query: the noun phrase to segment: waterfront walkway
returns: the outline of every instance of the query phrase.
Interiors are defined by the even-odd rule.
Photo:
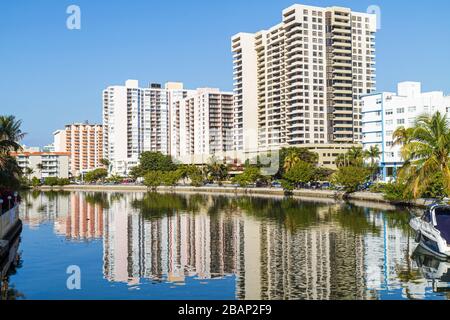
[[[156,191],[161,192],[184,193],[205,193],[238,195],[257,196],[279,196],[284,197],[285,193],[283,189],[279,188],[245,188],[224,186],[222,187],[212,187],[208,186],[202,187],[178,186],[176,187],[158,187]],[[301,189],[299,190],[294,190],[292,195],[295,197],[305,198],[326,199],[343,200],[344,198],[347,200],[373,202],[375,203],[396,204],[384,199],[383,193],[359,192],[347,195],[343,192],[332,190],[323,190]],[[145,186],[139,185],[70,185],[62,187],[39,187],[43,191],[57,190],[66,191],[80,191],[103,192],[147,192],[151,190]],[[423,207],[431,203],[427,200],[417,200],[410,204],[419,207]]]

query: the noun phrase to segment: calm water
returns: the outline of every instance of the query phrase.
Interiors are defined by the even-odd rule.
[[[20,263],[3,284],[3,296],[21,299],[449,299],[450,264],[437,261],[417,251],[408,223],[410,214],[383,205],[374,208],[326,201],[316,202],[288,199],[131,193],[31,193],[24,195],[25,202],[20,209],[24,225],[19,252]],[[81,271],[81,290],[67,290],[68,266],[78,266]]]

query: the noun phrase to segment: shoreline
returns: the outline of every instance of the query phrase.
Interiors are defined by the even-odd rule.
[[[336,201],[358,201],[390,205],[395,206],[408,206],[423,208],[432,203],[428,200],[422,199],[416,200],[408,204],[394,202],[384,199],[383,193],[359,192],[351,194],[346,197],[344,192],[329,190],[314,190],[300,189],[293,191],[292,196],[296,198],[315,199],[326,199]],[[166,187],[162,186],[157,188],[156,192],[167,193],[214,194],[250,196],[267,196],[286,197],[284,190],[271,188],[256,188],[222,187],[194,187],[188,186]],[[41,191],[74,191],[97,192],[148,192],[151,190],[145,186],[129,185],[115,185],[111,186],[97,185],[69,185],[67,186],[56,186],[52,187],[44,186],[34,189]]]

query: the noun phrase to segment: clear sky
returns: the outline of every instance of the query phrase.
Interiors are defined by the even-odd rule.
[[[28,145],[40,146],[53,142],[52,132],[69,123],[88,120],[92,123],[101,123],[102,90],[109,85],[122,84],[127,79],[138,79],[144,84],[151,82],[182,81],[189,88],[209,86],[232,91],[232,57],[230,51],[230,37],[237,32],[254,32],[281,22],[281,10],[295,3],[323,6],[343,6],[365,12],[369,5],[378,5],[381,9],[381,29],[377,36],[377,62],[378,90],[393,91],[397,82],[406,80],[422,81],[425,90],[441,90],[450,94],[450,2],[446,0],[413,1],[401,0],[319,0],[315,1],[259,0],[80,0],[16,0],[0,2],[0,114],[13,114],[24,121],[24,130],[29,134],[24,142]],[[67,30],[66,25],[66,8],[73,3],[80,6],[82,14],[81,30]]]

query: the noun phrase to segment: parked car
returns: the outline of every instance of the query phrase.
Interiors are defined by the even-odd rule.
[[[280,182],[279,181],[275,181],[271,183],[272,188],[278,188],[278,189],[282,188],[282,186]]]

